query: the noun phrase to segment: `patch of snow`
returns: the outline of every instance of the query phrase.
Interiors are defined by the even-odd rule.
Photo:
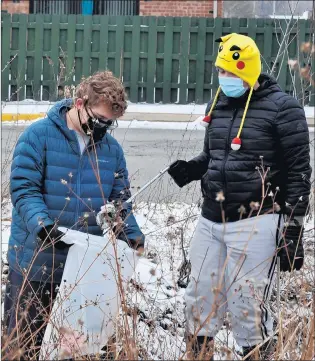
[[[142,121],[137,120],[129,121],[118,121],[118,127],[122,129],[161,129],[168,130],[166,129],[173,130],[199,130],[201,131],[205,129],[200,123],[199,118],[195,121],[191,122],[164,122]]]
[[[29,100],[24,100],[26,101],[16,102],[7,102],[2,104],[2,113],[17,114],[30,114],[45,113],[49,111],[54,105],[56,103],[46,102],[41,102]]]
[[[307,118],[313,118],[314,120],[315,114],[315,107],[307,106],[305,106],[304,109],[306,117]]]
[[[197,130],[204,131],[205,128],[201,125],[199,121],[200,117],[198,119],[192,122],[162,122],[144,121],[134,120],[130,121],[124,120],[118,120],[118,127],[122,129],[150,129],[173,130]],[[6,121],[2,122],[2,126],[23,126],[29,125],[38,120],[43,118],[39,118],[32,121],[25,120],[13,121]]]
[[[173,114],[204,115],[207,104],[164,104],[134,103],[128,102],[127,113],[154,113]],[[20,113],[28,114],[37,113],[43,113],[47,112],[50,108],[54,106],[55,102],[43,101],[36,101],[28,99],[23,101],[6,102],[2,102],[2,113],[11,113],[15,114]]]
[[[7,256],[8,246],[10,234],[10,222],[2,222],[2,226],[1,243],[1,258],[3,262],[6,262],[7,260]]]
[[[159,103],[155,104],[143,103],[134,103],[128,102],[126,113],[134,113],[165,114],[174,114],[197,115],[203,116],[207,105],[206,103],[202,104],[193,104],[195,103],[187,104],[165,104]],[[43,113],[47,112],[50,108],[54,106],[55,102],[43,101],[36,101],[31,99],[27,99],[22,101],[2,102],[2,113],[11,113],[15,114],[20,113],[30,114],[35,113]],[[305,113],[307,118],[314,118],[315,111],[315,107],[307,106],[304,107]]]

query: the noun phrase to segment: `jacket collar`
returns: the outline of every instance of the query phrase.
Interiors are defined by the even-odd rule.
[[[251,102],[262,98],[267,96],[271,93],[280,91],[281,89],[274,77],[271,76],[265,73],[261,73],[258,79],[259,85],[258,89],[254,91],[251,98]],[[221,108],[223,107],[236,108],[244,108],[249,94],[249,89],[242,96],[238,98],[234,98],[228,97],[221,91],[219,97],[217,105]]]
[[[74,131],[69,129],[64,115],[67,110],[68,109],[72,108],[73,104],[73,100],[71,99],[65,99],[58,102],[56,102],[54,106],[48,111],[47,115],[49,119],[55,123],[55,124],[70,142],[76,140],[75,132]],[[94,143],[96,144],[100,143],[104,138],[106,141],[106,133],[101,135],[97,134],[96,133],[93,137]]]

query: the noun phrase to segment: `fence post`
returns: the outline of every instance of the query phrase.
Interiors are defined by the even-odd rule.
[[[120,74],[121,56],[124,56],[124,35],[125,17],[123,16],[118,16],[114,17],[116,20],[116,37],[115,52],[116,50],[115,59],[115,72],[114,72],[116,77],[121,78],[122,74]]]
[[[212,65],[214,69],[215,60],[217,55],[218,50],[218,46],[219,44],[215,42],[215,41],[223,35],[223,19],[221,18],[215,18],[214,21],[214,35],[213,50],[214,48],[213,55],[213,61]],[[212,71],[212,85],[211,98],[213,98],[215,93],[216,92],[219,85],[218,80],[218,76],[216,71]]]
[[[190,18],[186,17],[181,19],[180,50],[179,69],[180,73],[179,96],[179,104],[186,104],[187,102],[188,78],[187,80],[188,74],[188,60],[189,46],[190,24]]]
[[[44,23],[43,16],[41,15],[36,15],[35,32],[35,45],[34,68],[34,92],[33,92],[35,101],[36,100],[41,100],[41,86],[42,66],[43,60],[42,62],[43,50]]]
[[[273,30],[272,21],[271,19],[267,19],[265,22],[264,31],[264,39],[271,39],[268,41],[264,41],[263,53],[262,58],[263,56],[262,63],[265,61],[267,67],[269,72],[271,69],[271,60],[272,48]]]
[[[285,91],[286,89],[286,83],[288,60],[288,59],[285,47],[287,45],[284,43],[279,49],[282,53],[282,58],[280,55],[279,60],[279,70],[277,76],[277,80],[282,90]],[[285,31],[285,26],[291,26],[291,20],[289,24],[288,24],[284,21],[280,20],[280,27],[282,30],[281,32],[280,42],[281,44],[284,39]],[[287,40],[289,36],[287,33]]]
[[[109,20],[108,16],[101,16],[100,24],[100,37],[99,58],[99,66],[100,70],[105,70],[107,69],[108,59],[107,60],[108,54],[108,20]]]
[[[59,73],[59,45],[60,23],[60,15],[52,15],[51,30],[51,57],[50,55],[51,61],[51,73],[50,71],[51,76],[49,90],[49,98],[52,102],[57,100],[57,94],[60,74]]]
[[[16,81],[17,83],[17,100],[24,100],[25,98],[25,86],[26,64],[26,56],[27,36],[26,38],[27,32],[27,15],[23,14],[19,14],[19,31],[18,54],[18,72]]]
[[[155,80],[156,72],[156,68],[157,36],[157,17],[150,17],[149,20],[148,49],[147,68],[147,89],[146,94],[148,103],[154,103],[155,99],[154,100]]]
[[[163,103],[170,103],[171,99],[171,80],[172,64],[173,42],[173,18],[169,17],[165,17],[165,24],[164,47],[164,52],[163,75]]]
[[[138,16],[134,17],[133,16],[132,35],[132,43],[131,60],[131,64],[130,87],[130,101],[134,103],[138,102],[138,92],[139,70],[139,63],[140,57],[139,59],[140,51],[140,22],[141,18]]]
[[[1,99],[3,101],[9,100],[9,89],[10,59],[10,45],[11,23],[11,14],[2,14],[2,21],[1,44]]]
[[[82,70],[82,74],[86,79],[90,74],[91,76],[91,50],[92,30],[92,16],[88,15],[84,15],[86,16],[83,16],[84,29],[83,38],[83,61]]]
[[[65,83],[69,86],[73,85],[73,79],[75,63],[75,47],[76,31],[76,27],[77,19],[76,15],[68,15],[67,34],[67,38],[66,69],[66,78]]]
[[[297,25],[297,33],[295,41],[296,41],[297,58],[299,65],[299,69],[304,67],[304,54],[301,50],[301,45],[306,39],[306,25],[305,20],[298,20]],[[304,106],[305,100],[304,83],[303,79],[300,74],[299,71],[295,73],[295,80],[294,87],[295,85],[296,98],[298,99],[302,106]]]
[[[195,102],[198,104],[204,104],[204,83],[205,61],[205,56],[206,34],[206,18],[199,18],[198,25],[198,40],[197,51],[196,74],[196,81]]]

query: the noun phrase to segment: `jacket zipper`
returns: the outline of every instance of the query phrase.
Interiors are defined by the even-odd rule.
[[[233,109],[233,113],[232,117],[230,121],[229,129],[227,139],[226,137],[225,155],[223,163],[221,169],[223,180],[223,193],[226,201],[227,196],[226,195],[226,186],[227,182],[226,181],[225,168],[227,160],[230,150],[230,137],[232,128],[238,109]],[[226,202],[223,202],[223,206],[225,209],[225,206]]]
[[[76,208],[75,219],[77,222],[76,227],[74,228],[79,229],[79,225],[80,226],[78,222],[80,206],[81,190],[81,171],[80,173],[81,167],[81,163],[84,155],[87,150],[87,149],[91,147],[90,143],[87,145],[81,154],[80,148],[78,140],[77,141],[78,148],[80,152],[80,156],[79,161],[77,172],[77,203]],[[95,147],[97,144],[99,143],[95,143]]]
[[[79,142],[77,138],[76,140],[77,144],[77,148],[79,152],[80,156],[79,157],[79,161],[77,171],[76,191],[77,197],[76,197],[77,199],[75,217],[75,223],[76,221],[75,229],[79,229],[78,219],[79,211],[79,205],[80,199],[79,201],[80,193],[80,182],[81,178],[80,175],[81,161],[83,153],[81,155],[81,152]]]
[[[75,219],[77,224],[76,225],[76,229],[79,229],[79,224],[78,220],[79,216],[79,209],[81,194],[80,196],[81,191],[80,186],[81,181],[80,172],[82,156],[83,154],[80,155],[80,156],[78,168],[77,177],[77,203]]]

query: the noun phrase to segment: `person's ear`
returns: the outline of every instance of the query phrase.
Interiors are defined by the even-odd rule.
[[[75,102],[75,107],[80,110],[83,108],[83,99],[79,98],[77,98]]]

